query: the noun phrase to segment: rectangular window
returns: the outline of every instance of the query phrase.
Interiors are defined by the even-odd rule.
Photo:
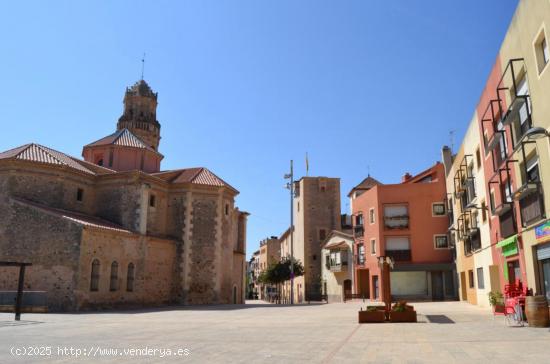
[[[445,208],[445,203],[441,202],[442,203],[436,202],[438,203],[432,203],[432,216],[445,216],[446,213]]]
[[[478,267],[476,271],[477,277],[478,289],[484,289],[484,282],[483,269],[481,266],[479,269]]]
[[[82,188],[78,188],[77,191],[77,195],[76,197],[77,201],[83,201],[84,190]]]
[[[487,208],[486,203],[487,202],[483,201],[481,203],[481,210],[482,220],[484,224],[487,220]]]
[[[376,255],[376,241],[375,239],[371,239],[371,255]]]
[[[156,198],[155,195],[150,195],[149,202],[149,206],[151,207],[155,207],[156,202]]]
[[[375,222],[375,212],[374,208],[371,208],[369,211],[369,218],[370,224],[374,224]]]
[[[411,261],[411,253],[409,237],[407,236],[396,236],[394,237],[386,237],[385,255],[391,257],[396,261]]]
[[[479,146],[476,150],[476,154],[477,168],[480,169],[481,167],[481,163],[482,163],[480,150]]]
[[[384,224],[386,229],[407,229],[409,226],[409,220],[408,205],[384,205]]]
[[[365,251],[364,246],[363,244],[359,244],[358,247],[358,263],[359,265],[363,265],[365,261]]]
[[[434,245],[435,249],[448,249],[449,247],[448,236],[446,235],[434,235]]]
[[[550,59],[550,54],[545,34],[545,28],[541,29],[541,30],[534,43],[535,52],[538,68],[540,74],[545,68]]]
[[[469,270],[468,272],[469,282],[469,288],[473,288],[475,287],[474,278],[474,274],[473,270]]]

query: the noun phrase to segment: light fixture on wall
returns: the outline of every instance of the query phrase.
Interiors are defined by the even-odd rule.
[[[540,139],[545,137],[549,137],[550,139],[550,133],[545,129],[541,127],[533,127],[531,128],[525,132],[524,137],[530,141]]]

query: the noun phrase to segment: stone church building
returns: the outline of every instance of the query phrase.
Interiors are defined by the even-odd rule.
[[[84,161],[38,144],[28,144],[0,153],[0,261],[32,262],[25,276],[25,291],[45,291],[49,311],[70,311],[124,306],[139,307],[171,304],[244,303],[246,231],[247,213],[235,208],[235,197],[239,192],[205,167],[160,171],[163,155],[159,153],[160,125],[156,118],[157,96],[143,79],[125,91],[123,115],[119,118],[116,132],[83,147]],[[18,270],[0,267],[0,291],[16,289]]]

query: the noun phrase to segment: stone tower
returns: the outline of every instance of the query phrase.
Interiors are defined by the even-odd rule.
[[[153,149],[157,152],[160,139],[160,123],[156,120],[157,97],[157,93],[154,93],[148,84],[142,79],[134,84],[133,86],[126,89],[124,100],[124,110],[123,114],[119,119],[117,125],[117,130],[127,129],[144,141]]]

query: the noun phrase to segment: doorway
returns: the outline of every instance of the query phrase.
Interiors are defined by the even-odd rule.
[[[352,283],[350,279],[346,279],[345,281],[344,279],[343,290],[344,298],[343,300],[345,301],[347,299],[351,298],[352,292]]]
[[[467,295],[466,274],[465,272],[461,272],[460,275],[460,282],[461,294],[461,298],[463,301],[467,301]]]
[[[233,304],[237,304],[237,288],[235,285],[233,288]]]
[[[375,274],[372,278],[373,284],[373,295],[375,300],[379,299],[379,277],[376,275]]]
[[[432,299],[435,301],[440,301],[444,300],[443,281],[443,273],[440,271],[433,271],[435,272],[431,272],[432,292]]]
[[[507,263],[508,269],[508,283],[515,283],[517,279],[518,280],[521,281],[521,272],[520,267],[519,260],[515,260]]]
[[[369,288],[369,270],[367,269],[360,269],[358,270],[357,271],[357,292],[360,296],[362,298],[370,298]]]

